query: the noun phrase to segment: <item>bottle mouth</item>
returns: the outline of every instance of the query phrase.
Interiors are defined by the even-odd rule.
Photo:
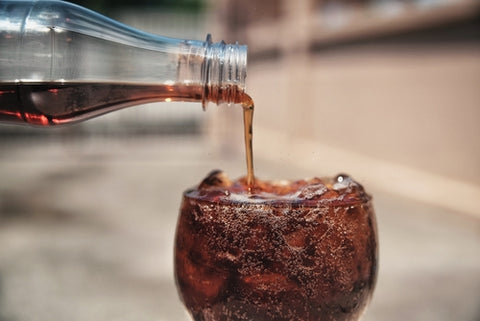
[[[227,44],[222,41],[217,43],[213,43],[209,34],[206,41],[206,57],[203,68],[204,81],[205,87],[203,99],[203,108],[210,101],[217,104],[226,103],[239,103],[242,95],[246,89],[247,45]]]

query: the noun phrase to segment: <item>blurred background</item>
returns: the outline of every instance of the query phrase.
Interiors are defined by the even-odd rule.
[[[202,40],[211,32],[214,41],[239,42],[249,46],[247,87],[256,104],[254,124],[254,154],[257,177],[266,179],[329,176],[346,171],[363,184],[374,197],[380,236],[380,269],[376,292],[363,320],[479,321],[480,313],[480,0],[294,0],[181,0],[140,0],[130,1],[88,0],[75,2],[143,30],[167,36]],[[182,191],[198,182],[213,168],[223,169],[233,178],[245,175],[242,117],[241,108],[233,106],[210,106],[205,113],[199,104],[159,103],[126,109],[76,125],[60,128],[41,129],[0,124],[0,321],[54,320],[188,320],[176,293],[172,265],[174,232]]]

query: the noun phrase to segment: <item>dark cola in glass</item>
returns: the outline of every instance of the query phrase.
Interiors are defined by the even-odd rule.
[[[223,321],[245,320],[352,321],[360,318],[370,299],[374,288],[377,271],[377,240],[376,223],[370,197],[361,186],[345,174],[329,179],[316,178],[307,180],[268,182],[256,179],[254,189],[250,190],[245,178],[232,182],[223,172],[214,171],[196,188],[188,190],[184,193],[175,239],[175,276],[180,297],[194,320]]]

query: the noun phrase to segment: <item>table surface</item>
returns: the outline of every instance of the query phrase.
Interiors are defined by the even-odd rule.
[[[207,142],[197,136],[154,137],[35,139],[1,140],[0,167],[0,321],[59,320],[81,321],[96,320],[188,320],[177,295],[173,278],[173,242],[176,219],[182,191],[200,181],[213,168],[225,169],[232,177],[244,175],[244,157],[220,155],[210,150]],[[369,191],[373,194],[380,235],[380,268],[376,292],[363,320],[480,321],[480,221],[452,210],[400,198],[377,191]],[[280,162],[274,164],[258,159],[255,164],[260,178],[301,178],[318,174],[287,167]]]

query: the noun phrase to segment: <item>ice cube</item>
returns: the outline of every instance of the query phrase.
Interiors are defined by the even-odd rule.
[[[334,179],[333,189],[336,190],[340,190],[348,188],[355,186],[358,186],[358,184],[349,176],[345,174],[338,174]]]
[[[231,186],[233,184],[232,183],[228,176],[223,171],[219,170],[213,170],[207,176],[200,184],[198,188],[199,190],[208,189],[211,187],[223,187],[227,188]]]

